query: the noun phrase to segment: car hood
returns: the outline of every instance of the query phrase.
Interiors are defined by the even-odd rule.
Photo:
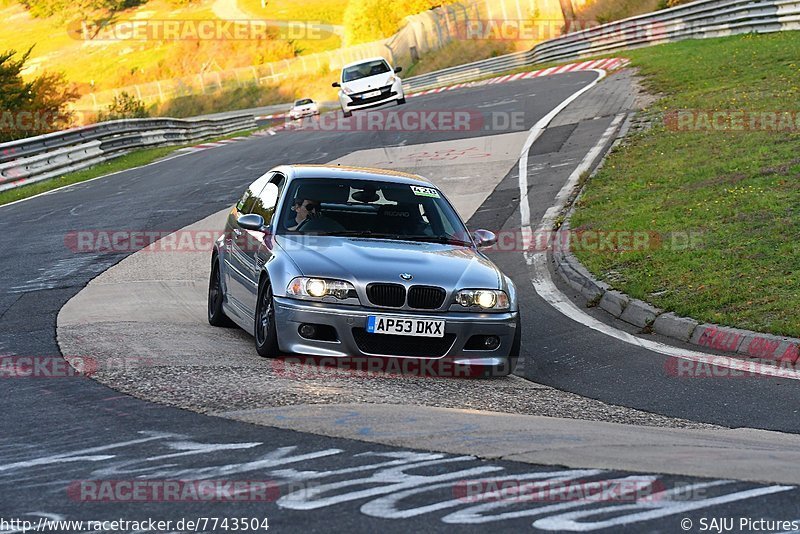
[[[414,277],[407,284],[433,285],[443,287],[448,290],[471,288],[503,289],[502,274],[492,262],[473,249],[457,246],[427,243],[376,239],[321,236],[276,236],[277,243],[289,256],[303,275],[348,280],[355,284],[365,284],[373,282],[385,282],[404,283],[399,274],[408,273]]]
[[[346,87],[356,93],[367,91],[371,89],[378,89],[385,86],[390,85],[389,78],[393,75],[392,71],[347,82],[343,84]]]

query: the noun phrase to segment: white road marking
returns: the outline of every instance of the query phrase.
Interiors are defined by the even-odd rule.
[[[542,472],[527,474],[516,474],[480,479],[477,485],[479,489],[474,494],[454,495],[454,498],[432,503],[425,501],[420,505],[410,508],[403,508],[399,505],[404,499],[449,488],[453,494],[457,494],[456,488],[459,483],[447,482],[416,487],[377,498],[363,505],[360,511],[366,515],[387,519],[405,519],[425,514],[463,506],[472,502],[498,504],[508,506],[526,501],[520,494],[541,487],[548,489],[561,483],[573,481],[579,477],[589,477],[605,473],[599,470],[563,470],[552,472]],[[484,492],[479,488],[504,487],[501,483],[507,481],[515,483],[525,482],[529,484],[513,485],[507,488]],[[575,506],[585,506],[587,501],[575,500]],[[457,520],[456,523],[484,522]],[[460,481],[464,486],[470,481]],[[454,514],[463,515],[463,510]],[[528,502],[536,502],[529,498]],[[652,476],[653,481],[658,477]]]
[[[596,500],[583,498],[558,498],[552,499],[552,504],[547,500],[538,501],[535,497],[536,486],[532,484],[526,488],[523,485],[523,491],[512,487],[512,492],[504,491],[495,499],[487,499],[483,502],[460,510],[443,517],[442,522],[452,524],[481,524],[518,518],[539,516],[603,502],[603,497],[596,497]],[[631,503],[636,492],[646,496],[648,491],[659,477],[650,475],[645,476],[635,475],[626,477],[603,480],[605,487],[618,487],[619,493],[616,498]],[[506,512],[490,513],[496,510],[508,507],[516,507],[526,502],[539,505]],[[578,487],[587,483],[579,481]],[[605,499],[614,499],[614,497],[605,497]]]
[[[567,317],[587,327],[619,340],[653,352],[718,368],[723,368],[751,375],[755,374],[773,377],[800,380],[800,371],[777,366],[773,368],[753,361],[683,349],[662,343],[638,337],[608,325],[581,310],[554,285],[547,266],[547,245],[544,251],[539,251],[532,254],[526,251],[522,254],[526,261],[533,269],[532,283],[535,290],[545,301]],[[545,213],[537,229],[537,235],[546,235],[551,228],[556,217],[561,212],[583,173],[587,171],[608,141],[624,115],[618,115],[591,150],[587,154],[570,176],[555,198],[555,203]],[[528,151],[545,126],[552,118],[549,114],[531,129],[530,143],[526,143],[520,162],[520,206],[523,236],[530,231],[530,210],[527,192],[527,177],[526,172]],[[564,101],[571,102],[587,88],[585,88]],[[565,106],[563,102],[555,110],[561,111]]]
[[[21,461],[8,464],[0,465],[0,472],[7,471],[11,471],[45,465],[76,461],[99,461],[114,457],[114,455],[94,455],[93,453],[109,451],[109,450],[123,448],[139,444],[172,437],[175,435],[165,433],[153,432],[147,437],[77,450],[65,453],[42,457],[26,461]]]
[[[528,155],[530,149],[533,144],[539,137],[550,122],[566,107],[584,93],[592,88],[607,75],[604,70],[597,69],[592,71],[597,73],[598,77],[592,82],[571,95],[538,121],[529,131],[529,135],[522,149],[519,161],[519,177],[520,199],[521,223],[521,231],[523,236],[530,235],[531,228],[530,219],[530,208],[528,198],[528,186],[527,177]]]
[[[787,485],[753,486],[699,500],[672,499],[674,495],[694,494],[696,490],[733,484],[731,480],[714,480],[686,485],[669,483],[658,475],[642,474],[614,477],[612,472],[600,469],[555,469],[510,474],[506,467],[484,462],[473,456],[451,456],[446,454],[403,450],[387,451],[369,451],[342,456],[343,449],[300,450],[299,446],[286,446],[272,449],[259,442],[223,443],[202,443],[184,435],[154,432],[141,432],[147,437],[6,464],[7,476],[42,468],[57,471],[65,478],[86,477],[87,468],[94,480],[147,479],[202,480],[212,478],[225,479],[246,473],[255,473],[277,483],[283,496],[276,502],[279,507],[294,510],[315,510],[365,500],[356,504],[362,514],[372,517],[399,520],[427,515],[446,524],[482,524],[538,516],[535,527],[544,529],[592,531],[616,525],[641,523],[686,511],[707,508],[794,489]],[[635,501],[623,499],[623,504],[615,505],[606,498],[593,499],[581,497],[591,484],[617,489],[620,498],[638,492]],[[239,456],[226,460],[234,463],[219,463],[218,453],[235,450]],[[147,454],[153,441],[159,442],[166,454]],[[335,455],[344,463],[332,470],[325,460]],[[42,512],[32,512],[27,515],[56,519],[62,517]],[[88,455],[102,451],[111,453],[101,458]],[[137,446],[148,444],[142,456]],[[670,488],[653,494],[649,489]],[[579,493],[567,492],[571,485]]]
[[[556,218],[562,210],[579,181],[581,176],[591,168],[593,162],[599,157],[602,150],[610,140],[621,121],[625,118],[625,114],[620,114],[615,117],[596,143],[569,176],[566,182],[556,196],[554,205],[547,209],[537,229],[537,235],[548,235]],[[524,255],[527,262],[530,266],[534,258],[525,251]],[[530,228],[529,214],[528,219],[523,221],[523,227]],[[541,251],[539,253],[546,254]]]
[[[382,470],[368,477],[339,481],[302,490],[282,496],[277,502],[279,507],[294,510],[312,510],[357,500],[385,495],[427,484],[449,481],[474,479],[479,475],[505,470],[500,466],[485,465],[436,475],[411,474],[406,472],[432,466],[439,466],[455,462],[471,462],[477,459],[471,456],[460,456],[436,460],[419,462]],[[349,492],[341,493],[341,489],[357,488]],[[381,486],[375,484],[386,484]]]

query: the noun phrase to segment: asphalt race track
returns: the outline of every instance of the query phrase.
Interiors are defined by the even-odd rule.
[[[799,492],[795,487],[610,470],[565,468],[447,454],[389,446],[217,418],[132,398],[85,377],[54,378],[8,379],[3,380],[4,430],[0,439],[0,518],[171,520],[208,517],[267,517],[274,531],[426,532],[449,528],[476,532],[491,528],[547,531],[678,532],[681,519],[740,517],[797,520]],[[511,130],[352,132],[308,130],[285,132],[182,155],[0,208],[3,277],[0,281],[0,355],[62,360],[55,329],[58,311],[91,280],[131,253],[76,253],[65,245],[65,236],[74,231],[116,229],[175,231],[233,204],[245,186],[270,167],[284,163],[325,163],[375,148],[410,146],[526,131],[566,97],[594,80],[597,74],[585,71],[411,98],[402,110],[476,110],[518,115],[525,119]],[[536,382],[609,403],[704,423],[798,433],[796,382],[767,378],[740,380],[680,380],[665,373],[666,357],[613,339],[567,319],[542,300],[533,289],[529,268],[519,253],[497,252],[491,258],[515,280],[523,298],[523,360],[517,373]],[[539,221],[572,171],[612,122],[614,114],[580,116],[590,103],[601,109],[611,101],[591,101],[592,91],[574,103],[532,147],[528,163],[528,197],[532,222]],[[136,479],[277,480],[278,492],[262,502],[86,502],[75,496],[75,482]],[[515,482],[537,480],[644,481],[659,489],[654,498],[639,503],[531,502],[521,499],[501,502],[471,501],[458,492],[459,481],[501,478]],[[470,216],[469,227],[516,231],[520,225],[518,168],[512,165]],[[196,531],[220,531],[206,525]]]

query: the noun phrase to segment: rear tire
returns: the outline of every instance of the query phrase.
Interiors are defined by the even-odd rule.
[[[212,262],[212,269],[209,281],[208,302],[208,323],[216,327],[232,327],[233,323],[224,312],[222,306],[224,295],[222,288],[218,257],[214,256]]]
[[[254,330],[256,350],[261,357],[268,358],[273,358],[279,356],[275,318],[274,299],[269,281],[263,280],[260,285],[256,310]]]

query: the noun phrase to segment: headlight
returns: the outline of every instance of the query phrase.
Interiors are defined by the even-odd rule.
[[[305,289],[308,295],[315,297],[324,297],[327,293],[327,281],[320,279],[308,279],[305,284]]]
[[[393,84],[397,79],[394,75],[392,75],[388,78],[387,82],[390,84]]]
[[[350,298],[358,298],[354,286],[350,283],[345,281],[319,278],[297,277],[291,281],[287,288],[287,294],[292,296],[317,298],[321,299],[327,296],[332,296],[340,300],[344,300]]]
[[[342,86],[342,91],[346,94],[348,95],[353,93],[353,90],[346,86]]]
[[[509,309],[509,300],[507,295],[504,291],[496,290],[472,289],[468,290],[462,290],[457,293],[456,298],[456,302],[465,308],[477,306],[483,309],[504,310]]]

